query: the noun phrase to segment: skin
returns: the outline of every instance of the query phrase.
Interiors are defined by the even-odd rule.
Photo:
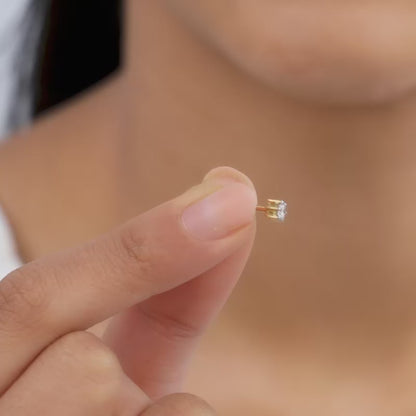
[[[259,217],[257,240],[243,278],[221,316],[205,338],[194,361],[186,388],[208,400],[220,412],[231,415],[391,415],[416,413],[414,389],[416,382],[414,247],[416,231],[415,203],[416,155],[414,140],[416,106],[415,4],[406,1],[326,2],[322,1],[174,0],[127,0],[126,61],[122,71],[82,97],[44,117],[32,127],[15,135],[0,151],[0,197],[13,224],[22,257],[29,261],[85,241],[171,198],[204,175],[212,166],[229,165],[242,170],[253,180],[261,202],[270,197],[286,199],[291,213],[286,224],[279,227]],[[113,334],[124,354],[135,353],[126,340],[126,330]]]
[[[201,334],[226,298],[244,266],[254,235],[254,213],[257,200],[253,186],[246,177],[230,169],[217,169],[204,178],[203,182],[178,197],[134,218],[121,226],[81,246],[33,261],[9,274],[0,284],[0,327],[3,335],[0,344],[2,373],[0,377],[0,413],[12,416],[45,414],[80,415],[166,415],[212,415],[212,410],[201,401],[182,395],[169,398],[169,394],[178,389],[190,354]],[[101,339],[86,331],[90,326],[116,315]],[[216,231],[208,233],[190,221],[189,210],[205,223],[214,215]],[[221,205],[207,216],[207,203],[212,203],[221,196]],[[136,335],[130,336],[129,351],[124,341],[134,327]],[[238,221],[234,214],[241,205]]]

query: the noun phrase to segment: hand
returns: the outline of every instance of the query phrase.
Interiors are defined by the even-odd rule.
[[[179,389],[184,376],[186,365],[199,337],[226,300],[237,280],[247,260],[254,238],[256,196],[252,184],[245,176],[230,168],[217,168],[209,173],[201,184],[190,189],[182,195],[131,220],[111,232],[81,246],[31,262],[8,275],[0,284],[0,415],[15,416],[120,416],[209,415],[212,411],[204,402],[190,395],[169,395]],[[86,330],[93,325],[116,315],[101,339]]]

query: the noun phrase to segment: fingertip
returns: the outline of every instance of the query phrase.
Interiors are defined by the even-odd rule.
[[[155,403],[143,412],[140,416],[214,416],[217,414],[213,408],[206,402],[202,399],[194,395],[185,393],[176,393],[162,398]]]
[[[214,180],[222,183],[235,182],[239,182],[245,184],[255,190],[255,186],[249,177],[243,173],[234,168],[227,166],[221,166],[213,169],[208,172],[203,178],[203,182],[210,180]]]

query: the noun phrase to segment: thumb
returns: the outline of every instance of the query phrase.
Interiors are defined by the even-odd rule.
[[[179,393],[163,397],[145,410],[140,416],[215,416],[216,414],[212,407],[203,400],[196,396],[189,394]]]

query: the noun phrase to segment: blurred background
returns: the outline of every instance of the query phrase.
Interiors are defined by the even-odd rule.
[[[120,60],[120,25],[121,1],[115,0],[12,0],[0,0],[0,140],[4,140],[11,132],[27,123],[37,115],[62,102],[90,86],[118,68]],[[97,8],[100,10],[100,20],[96,19]]]

